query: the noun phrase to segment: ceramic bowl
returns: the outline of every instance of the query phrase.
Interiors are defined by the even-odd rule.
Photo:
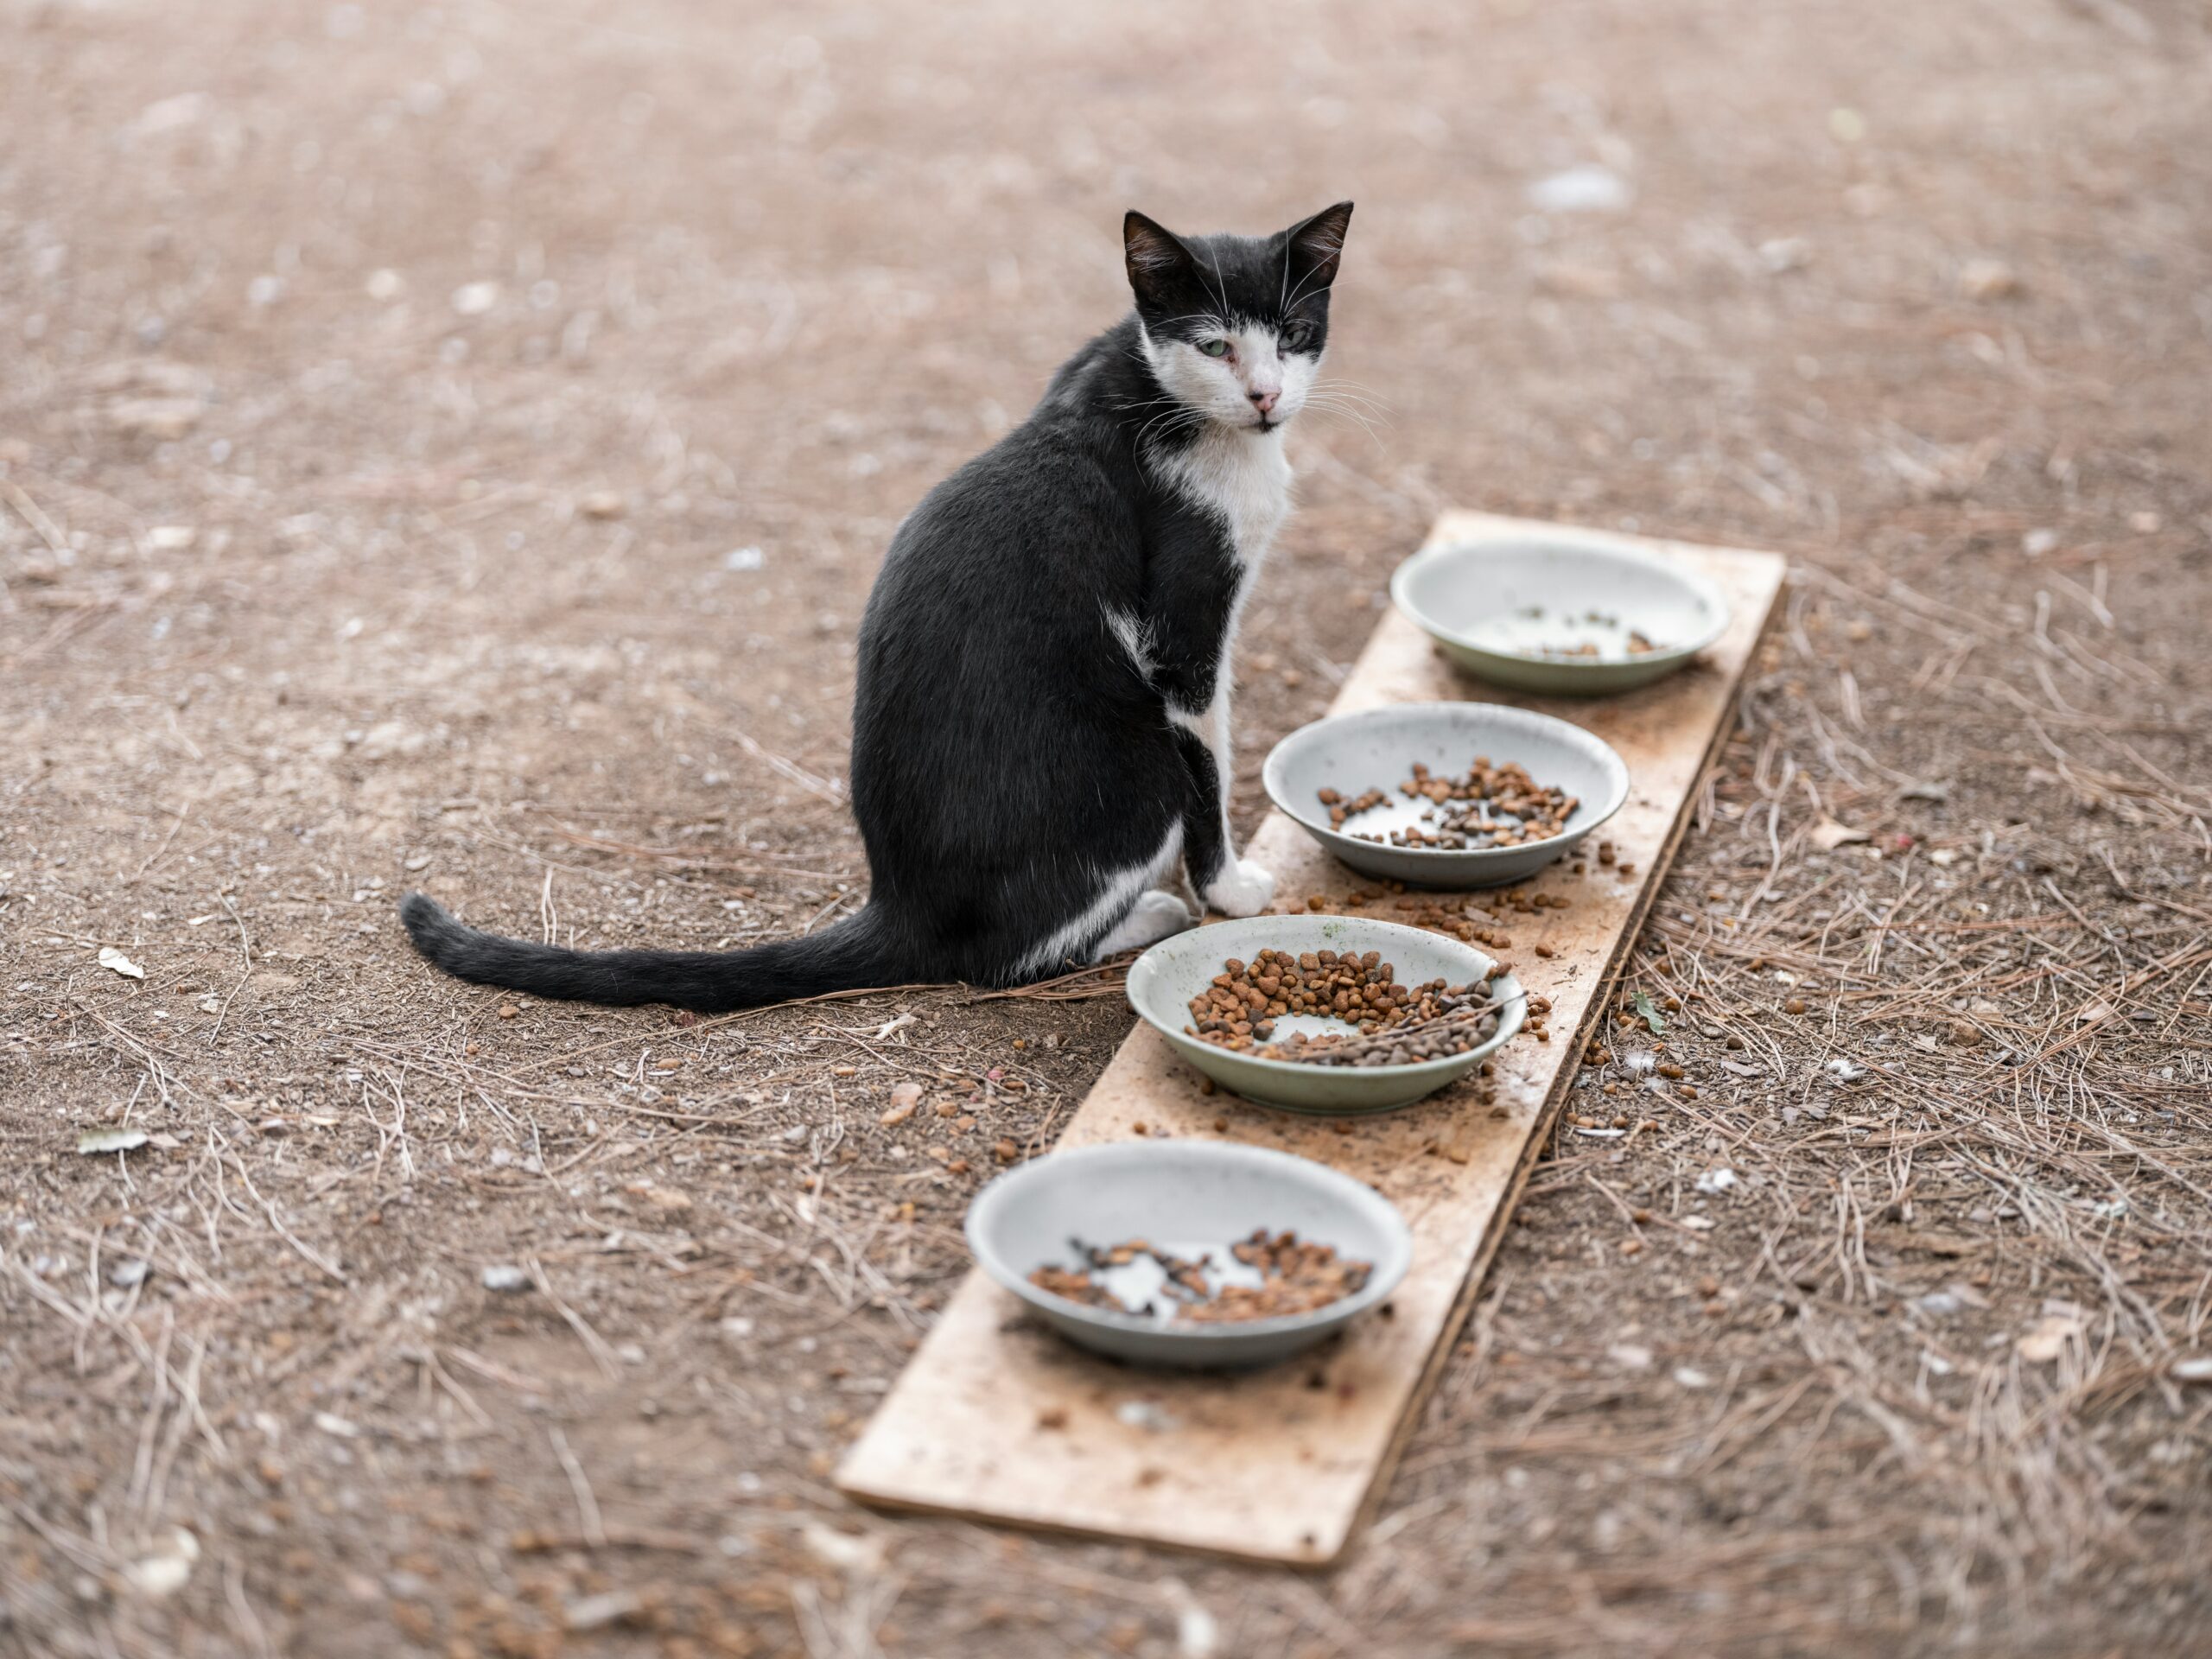
[[[1299,954],[1326,949],[1362,954],[1373,949],[1395,967],[1398,981],[1416,985],[1441,977],[1453,985],[1478,982],[1494,960],[1467,944],[1429,931],[1357,917],[1295,914],[1262,916],[1205,925],[1173,937],[1149,948],[1129,969],[1126,990],[1132,1007],[1201,1073],[1248,1100],[1290,1110],[1327,1116],[1357,1115],[1406,1107],[1460,1077],[1509,1039],[1524,1021],[1526,995],[1510,974],[1491,982],[1502,1006],[1494,1035],[1465,1053],[1414,1063],[1368,1067],[1325,1065],[1232,1052],[1185,1033],[1192,1021],[1187,1003],[1203,991],[1230,957],[1249,962],[1264,948]],[[1277,1021],[1282,1033],[1325,1029],[1325,1022],[1304,1015]]]
[[[1607,743],[1567,721],[1527,710],[1485,703],[1404,704],[1324,719],[1287,735],[1269,754],[1262,772],[1273,803],[1340,861],[1363,874],[1428,887],[1459,890],[1523,880],[1567,853],[1611,817],[1626,799],[1629,780],[1626,766]],[[1562,834],[1524,845],[1458,850],[1401,847],[1368,840],[1332,826],[1318,792],[1326,786],[1351,798],[1379,788],[1391,798],[1347,823],[1376,832],[1414,824],[1427,804],[1404,797],[1396,788],[1420,762],[1439,775],[1463,775],[1477,758],[1521,764],[1538,784],[1564,790],[1579,802]]]
[[[971,1250],[986,1273],[1072,1340],[1089,1349],[1136,1363],[1192,1369],[1249,1367],[1273,1363],[1321,1341],[1387,1298],[1402,1281],[1411,1259],[1410,1230],[1395,1208],[1371,1188],[1322,1164],[1279,1151],[1219,1142],[1178,1140],[1097,1146],[1052,1153],[991,1182],[970,1205],[964,1226]],[[1342,1256],[1372,1264],[1362,1288],[1329,1306],[1303,1314],[1237,1323],[1195,1324],[1088,1306],[1039,1288],[1027,1277],[1039,1266],[1078,1267],[1082,1262],[1072,1240],[1095,1246],[1141,1237],[1187,1258],[1204,1253],[1225,1262],[1231,1244],[1262,1228],[1333,1246]]]
[[[1544,537],[1514,536],[1437,545],[1416,553],[1398,568],[1390,582],[1394,602],[1459,665],[1495,683],[1547,695],[1603,695],[1645,685],[1684,665],[1726,632],[1730,607],[1718,587],[1702,575],[1653,552],[1562,531]],[[1649,642],[1649,649],[1631,649],[1631,633]],[[1583,645],[1596,646],[1595,654],[1561,654]]]

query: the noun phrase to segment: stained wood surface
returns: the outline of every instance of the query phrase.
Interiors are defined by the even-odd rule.
[[[1441,518],[1430,542],[1518,532],[1574,535],[1656,550],[1704,571],[1727,593],[1734,613],[1728,634],[1688,668],[1647,689],[1599,701],[1538,698],[1505,691],[1459,673],[1398,613],[1387,612],[1332,708],[1334,714],[1414,701],[1501,702],[1559,715],[1599,734],[1621,753],[1631,778],[1629,801],[1603,832],[1632,875],[1590,860],[1579,878],[1562,862],[1516,891],[1563,895],[1566,909],[1495,912],[1517,976],[1552,1004],[1548,1044],[1523,1033],[1497,1056],[1494,1101],[1481,1103],[1471,1081],[1398,1113],[1344,1123],[1288,1115],[1198,1090],[1199,1079],[1147,1025],[1136,1025],[1058,1141],[1064,1147],[1162,1134],[1279,1147],[1370,1182],[1400,1207],[1414,1231],[1414,1264],[1388,1308],[1309,1357],[1255,1375],[1188,1376],[1129,1369],[1088,1357],[1053,1335],[979,1272],[969,1274],[837,1473],[840,1488],[867,1503],[1315,1567],[1338,1555],[1385,1484],[1416,1413],[1463,1322],[1609,983],[1660,883],[1783,575],[1775,554],[1662,543],[1468,513]],[[1372,889],[1274,811],[1247,851],[1278,875],[1277,909]],[[1388,897],[1359,912],[1391,919]]]

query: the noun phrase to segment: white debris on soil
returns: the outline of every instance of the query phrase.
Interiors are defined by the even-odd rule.
[[[801,1529],[800,1541],[808,1553],[824,1564],[850,1573],[870,1574],[880,1572],[885,1565],[887,1541],[878,1535],[857,1535],[842,1532],[819,1522],[810,1522]]]
[[[563,1624],[569,1633],[584,1633],[601,1630],[635,1618],[644,1610],[644,1600],[637,1592],[630,1591],[611,1591],[566,1602],[563,1610]]]
[[[91,1154],[125,1152],[145,1147],[150,1138],[145,1131],[133,1128],[88,1129],[80,1135],[77,1148],[79,1154]]]
[[[1529,184],[1526,194],[1530,205],[1543,213],[1618,212],[1627,207],[1633,194],[1624,179],[1610,168],[1598,163],[1585,163],[1569,168]]]
[[[124,1579],[137,1593],[150,1599],[162,1599],[181,1589],[189,1580],[201,1553],[198,1539],[192,1531],[181,1527],[172,1529],[161,1548],[129,1563],[124,1569]]]

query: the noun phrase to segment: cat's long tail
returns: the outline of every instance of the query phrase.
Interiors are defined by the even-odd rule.
[[[874,905],[817,934],[731,952],[624,950],[588,952],[489,934],[461,923],[426,894],[410,892],[400,905],[401,918],[416,949],[432,963],[462,980],[559,999],[617,1006],[663,1003],[702,1013],[718,1013],[832,992],[898,984],[905,978],[889,931]]]

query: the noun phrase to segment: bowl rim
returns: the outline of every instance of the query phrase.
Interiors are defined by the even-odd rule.
[[[1166,970],[1149,963],[1154,952],[1177,941],[1219,927],[1262,923],[1316,925],[1332,921],[1346,921],[1440,944],[1481,963],[1483,975],[1499,960],[1466,943],[1432,931],[1375,918],[1300,912],[1267,913],[1189,929],[1149,948],[1130,965],[1125,982],[1125,996],[1134,1012],[1179,1050],[1199,1048],[1235,1065],[1262,1068],[1264,1074],[1310,1077],[1324,1069],[1310,1063],[1274,1059],[1210,1046],[1159,1019],[1138,1001],[1131,988],[1141,972],[1147,979]],[[1500,1007],[1498,1029],[1489,1039],[1464,1052],[1419,1061],[1342,1070],[1361,1077],[1421,1079],[1434,1075],[1448,1077],[1498,1051],[1524,1024],[1529,992],[1510,970],[1498,978],[1512,986]],[[1352,1115],[1372,1109],[1345,1108]]]
[[[1560,668],[1584,673],[1630,667],[1654,667],[1686,660],[1719,641],[1732,623],[1732,611],[1725,594],[1709,577],[1656,553],[1563,528],[1554,531],[1465,537],[1421,548],[1400,563],[1390,577],[1389,592],[1394,605],[1431,637],[1465,651],[1516,663]],[[1619,658],[1567,657],[1517,651],[1476,639],[1439,621],[1416,604],[1409,593],[1413,578],[1422,569],[1471,555],[1500,556],[1544,542],[1643,568],[1677,582],[1707,601],[1715,621],[1702,637],[1639,655]]]
[[[1611,820],[1626,803],[1631,783],[1629,768],[1611,744],[1586,728],[1559,717],[1510,704],[1469,701],[1391,704],[1340,715],[1329,715],[1294,730],[1274,745],[1262,766],[1262,785],[1273,804],[1334,852],[1337,842],[1346,842],[1363,851],[1376,849],[1438,862],[1438,868],[1501,863],[1544,847],[1545,841],[1507,848],[1458,849],[1404,848],[1370,842],[1347,835],[1291,799],[1283,773],[1294,747],[1321,728],[1422,713],[1445,719],[1491,719],[1505,715],[1506,722],[1563,728],[1595,745],[1611,770],[1611,798],[1585,826],[1573,827],[1545,840],[1560,844],[1551,858],[1558,858]]]
[[[1214,1343],[1310,1329],[1317,1324],[1344,1322],[1389,1297],[1412,1266],[1413,1238],[1410,1226],[1398,1205],[1370,1185],[1319,1160],[1280,1150],[1235,1141],[1180,1138],[1163,1142],[1114,1141],[1055,1150],[994,1179],[972,1198],[963,1221],[963,1233],[975,1262],[995,1283],[1039,1311],[1122,1332],[1196,1343]],[[1170,1155],[1297,1169],[1335,1189],[1350,1204],[1370,1211],[1391,1247],[1379,1255],[1362,1288],[1315,1310],[1261,1319],[1183,1325],[1081,1303],[1039,1288],[984,1240],[983,1229],[1022,1186],[1045,1179],[1056,1160],[1090,1161],[1109,1156],[1138,1162]]]

